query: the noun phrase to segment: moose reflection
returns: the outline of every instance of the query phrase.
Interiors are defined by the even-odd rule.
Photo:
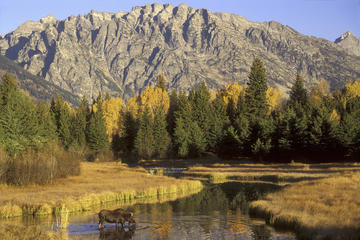
[[[99,239],[102,240],[128,240],[133,239],[135,232],[136,228],[135,226],[131,226],[128,231],[125,231],[123,228],[119,230],[120,229],[107,229],[101,228],[100,231],[100,235]]]

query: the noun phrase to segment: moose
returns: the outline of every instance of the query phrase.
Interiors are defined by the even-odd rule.
[[[112,223],[116,223],[116,228],[117,230],[120,222],[123,230],[125,222],[128,222],[130,226],[135,226],[136,222],[133,217],[133,213],[120,208],[113,210],[104,210],[106,209],[101,210],[98,214],[99,218],[99,229],[103,229],[104,227],[104,222]]]

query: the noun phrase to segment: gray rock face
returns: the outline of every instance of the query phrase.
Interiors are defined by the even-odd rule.
[[[357,55],[355,56],[360,56],[360,37],[356,37],[351,31],[348,31],[335,40],[335,43],[342,47],[343,48],[350,54]]]
[[[347,81],[360,77],[360,58],[349,54],[336,44],[326,40],[302,35],[289,27],[273,21],[260,23],[249,21],[243,17],[226,13],[212,13],[205,9],[196,10],[184,4],[175,7],[168,4],[153,4],[140,7],[135,7],[129,12],[108,13],[92,11],[86,15],[73,16],[61,21],[51,16],[43,18],[38,22],[28,21],[0,40],[0,53],[17,62],[24,68],[32,73],[42,77],[58,86],[79,96],[84,95],[91,98],[97,95],[99,91],[113,95],[120,94],[125,100],[140,92],[147,86],[155,83],[159,74],[163,74],[170,88],[189,90],[204,80],[210,88],[218,88],[234,82],[246,83],[251,65],[255,57],[260,57],[266,66],[269,85],[286,92],[291,87],[297,72],[303,75],[307,88],[311,86],[321,79],[329,80],[332,87],[340,87]]]

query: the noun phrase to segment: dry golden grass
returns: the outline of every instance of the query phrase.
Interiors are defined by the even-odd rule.
[[[92,206],[101,204],[111,201],[130,201],[137,198],[155,197],[171,193],[184,193],[198,191],[203,187],[199,181],[183,180],[162,176],[154,176],[149,174],[142,168],[129,168],[125,165],[111,162],[105,163],[91,163],[85,162],[81,164],[81,175],[56,180],[53,184],[44,186],[34,185],[19,187],[3,185],[0,186],[0,216],[10,217],[28,214],[45,214],[82,211],[89,210]]]
[[[185,175],[209,178],[211,180],[258,180],[279,182],[294,182],[302,180],[308,180],[317,179],[334,176],[340,176],[347,173],[360,172],[360,166],[355,163],[353,164],[349,163],[343,164],[305,164],[301,163],[281,164],[253,164],[249,163],[241,164],[227,164],[229,163],[221,164],[209,164],[205,166],[197,165],[189,168],[185,173]]]
[[[5,240],[58,240],[65,239],[59,234],[55,234],[51,232],[47,232],[44,228],[42,228],[39,226],[25,226],[17,224],[7,224],[1,223],[0,226],[0,239]]]
[[[259,212],[266,216],[269,223],[276,226],[293,228],[294,230],[305,229],[309,230],[319,238],[338,239],[359,239],[360,235],[360,178],[359,174],[352,174],[352,175],[332,177],[318,180],[308,181],[295,183],[285,188],[281,191],[267,195],[266,199],[251,203],[251,207],[255,213]]]
[[[241,180],[257,180],[281,182],[288,184],[283,190],[267,195],[266,199],[253,202],[250,205],[251,213],[260,217],[264,217],[267,222],[277,227],[295,230],[297,234],[298,239],[360,239],[360,166],[356,163],[318,164],[304,164],[300,163],[282,164],[211,164],[204,166],[196,166],[189,168],[186,174],[194,176],[203,177],[207,178],[213,181],[234,179]]]

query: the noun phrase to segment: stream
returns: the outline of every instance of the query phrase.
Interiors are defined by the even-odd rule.
[[[110,209],[114,209],[119,207],[126,208],[134,212],[134,216],[137,223],[136,229],[132,229],[125,224],[124,230],[116,230],[115,224],[106,224],[103,231],[98,231],[98,218],[97,213],[100,209],[76,215],[71,215],[60,219],[53,217],[24,217],[17,220],[26,225],[32,225],[37,224],[52,231],[58,232],[65,239],[106,239],[110,240],[139,239],[194,239],[198,240],[219,239],[249,239],[263,240],[274,239],[285,240],[296,239],[293,233],[287,232],[277,232],[271,227],[265,224],[263,219],[251,218],[248,213],[248,202],[262,198],[268,191],[277,191],[280,187],[274,184],[269,183],[249,182],[227,182],[219,184],[209,184],[200,192],[191,196],[161,203],[145,204],[138,204],[126,206],[120,206],[115,204],[105,208]]]

